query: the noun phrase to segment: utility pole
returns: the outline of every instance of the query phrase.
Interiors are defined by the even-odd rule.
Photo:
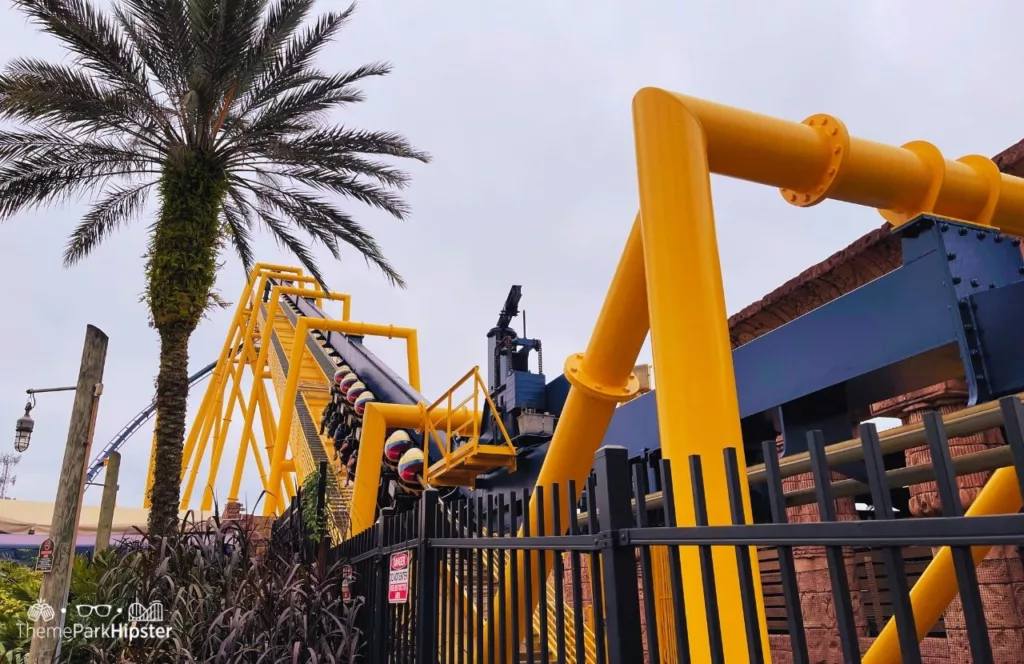
[[[64,456],[59,481],[50,531],[50,537],[55,544],[51,571],[42,575],[39,601],[52,607],[60,629],[56,629],[45,620],[45,614],[36,620],[27,664],[52,664],[59,654],[82,501],[85,486],[87,465],[97,414],[108,342],[108,336],[90,324],[87,328]]]
[[[98,553],[109,546],[118,489],[119,468],[121,457],[120,453],[115,451],[107,457],[104,483],[101,501],[98,525],[96,536],[95,552]]]

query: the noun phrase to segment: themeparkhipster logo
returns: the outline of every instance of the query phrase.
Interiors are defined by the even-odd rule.
[[[170,636],[172,628],[164,624],[164,607],[158,600],[145,605],[137,601],[129,605],[127,610],[108,604],[79,604],[69,609],[56,610],[46,602],[37,601],[28,608],[27,617],[32,624],[19,623],[19,636],[74,638],[115,640],[120,639],[131,641],[138,639],[166,638]],[[88,624],[79,621],[70,626],[65,625],[63,619],[70,610],[81,618],[99,618],[98,624]]]

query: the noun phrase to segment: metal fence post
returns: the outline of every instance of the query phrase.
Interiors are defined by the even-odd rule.
[[[439,498],[436,489],[428,489],[423,492],[419,505],[419,541],[417,549],[417,566],[415,598],[417,604],[416,615],[415,651],[418,662],[433,662],[437,661],[438,639],[437,611],[438,607],[438,556],[436,550],[432,548],[430,540],[436,537],[437,517]]]
[[[373,600],[374,604],[372,627],[372,635],[368,640],[376,649],[376,655],[370,660],[376,662],[387,662],[390,654],[388,638],[389,630],[387,625],[389,612],[388,595],[388,556],[384,555],[384,548],[390,544],[388,536],[394,511],[390,506],[381,509],[377,527],[377,553],[373,559],[374,584],[372,586],[374,594]]]
[[[608,662],[631,662],[644,661],[638,592],[637,562],[634,548],[620,541],[619,531],[633,526],[628,449],[616,445],[600,448],[596,456],[596,503],[601,531],[596,537],[602,542],[601,555],[601,580],[605,600],[607,645]]]

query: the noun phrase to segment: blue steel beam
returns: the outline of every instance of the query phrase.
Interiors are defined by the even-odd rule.
[[[803,451],[804,431],[823,428],[831,441],[850,438],[854,421],[861,418],[871,404],[951,378],[964,377],[969,389],[971,403],[988,400],[1024,389],[1024,355],[1019,348],[1020,331],[1024,322],[1024,276],[1019,241],[991,234],[990,229],[924,216],[898,230],[902,238],[903,266],[733,351],[733,357],[745,442],[754,451],[762,439],[773,438],[780,429],[787,439],[785,454]],[[660,446],[653,392],[618,408],[603,444],[627,445],[634,454]]]

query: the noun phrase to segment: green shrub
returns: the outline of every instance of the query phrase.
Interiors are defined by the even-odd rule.
[[[320,477],[319,471],[313,471],[304,479],[299,496],[302,512],[302,520],[308,536],[313,542],[321,542],[325,531],[325,521],[324,514],[317,514],[316,498]]]

